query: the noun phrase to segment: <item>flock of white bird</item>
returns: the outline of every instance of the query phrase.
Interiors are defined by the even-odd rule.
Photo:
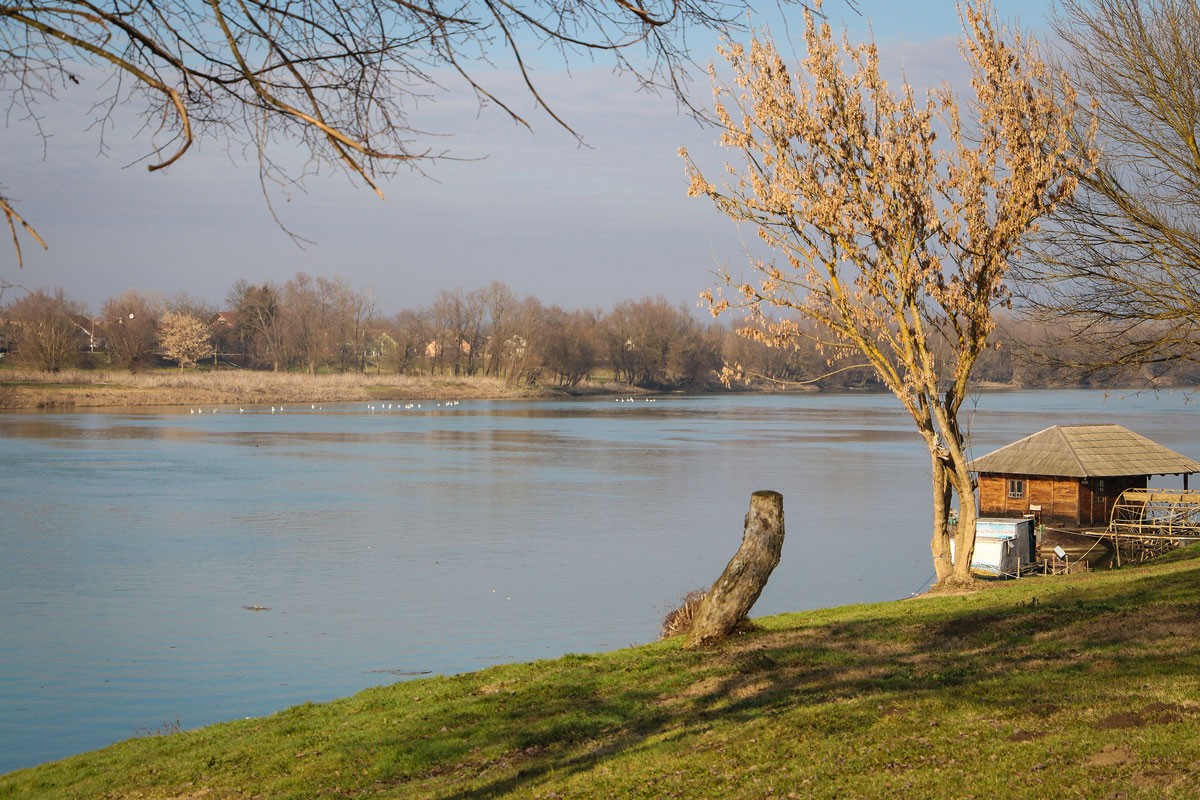
[[[370,403],[366,404],[366,410],[370,413],[397,410],[411,410],[422,409],[422,403],[380,403],[376,404]],[[447,408],[459,405],[461,401],[457,400],[437,401],[431,406],[426,403],[426,408]],[[207,412],[202,408],[190,408],[189,413],[194,415],[207,413],[218,414],[219,408],[213,408]],[[273,414],[285,412],[285,406],[270,406],[269,413]],[[324,406],[313,403],[310,407],[310,412],[319,412],[324,411]],[[237,413],[245,413],[246,409],[240,406]],[[250,413],[255,413],[253,408]]]
[[[368,413],[372,413],[395,410],[413,410],[422,408],[422,403],[391,403],[367,404]],[[446,408],[459,405],[460,401],[454,400],[452,401],[435,401],[433,407],[438,408]]]
[[[400,403],[396,402],[384,403],[366,403],[366,409],[368,413],[378,413],[397,410],[418,410],[423,408],[421,403]],[[460,400],[451,400],[447,401],[435,401],[431,407],[427,402],[424,408],[447,408],[460,405]],[[190,408],[190,414],[218,413],[219,408],[213,408],[208,413],[202,408]],[[633,397],[620,397],[613,400],[618,403],[633,403],[638,401]],[[285,412],[285,406],[270,406],[269,413],[273,414]],[[310,411],[315,412],[325,411],[323,405],[314,404],[310,406]],[[642,398],[642,402],[651,403],[656,402],[656,398]],[[237,413],[245,413],[246,409],[240,406]]]

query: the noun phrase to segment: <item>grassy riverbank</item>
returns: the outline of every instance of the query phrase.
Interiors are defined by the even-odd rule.
[[[353,373],[318,375],[229,370],[162,370],[139,372],[95,370],[71,370],[51,374],[28,370],[0,369],[0,408],[99,408],[164,406],[206,406],[295,403],[326,403],[381,400],[406,400],[500,399],[553,395],[553,390],[508,386],[503,380],[485,377],[417,376]],[[589,391],[604,392],[605,386],[588,386]],[[628,387],[613,387],[613,391],[629,391]]]
[[[851,798],[1195,798],[1200,788],[1200,549],[1190,548],[1152,565],[1112,572],[1024,579],[977,592],[801,613],[759,620],[760,628],[708,653],[684,652],[674,640],[597,655],[578,655],[372,689],[335,703],[298,706],[268,717],[131,740],[105,749],[0,777],[0,798],[392,798],[739,797]]]

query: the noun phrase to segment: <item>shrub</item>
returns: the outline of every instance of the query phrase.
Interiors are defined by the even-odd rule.
[[[695,613],[706,594],[706,590],[693,590],[681,598],[679,606],[667,614],[662,623],[660,638],[665,639],[673,636],[685,634],[690,630]]]

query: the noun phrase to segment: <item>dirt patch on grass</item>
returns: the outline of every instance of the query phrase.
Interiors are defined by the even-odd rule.
[[[680,700],[686,700],[710,697],[721,691],[726,682],[725,678],[711,676],[702,679],[691,684],[678,693],[664,696],[659,698],[659,704],[665,704]]]
[[[1185,640],[1189,645],[1200,638],[1200,614],[1195,608],[1179,607],[1168,608],[1151,606],[1104,615],[1091,621],[1082,621],[1072,626],[1072,635],[1083,641],[1107,641],[1111,642],[1156,641],[1173,638]]]
[[[1180,789],[1195,789],[1196,785],[1197,765],[1193,765],[1190,769],[1181,771],[1168,771],[1158,770],[1139,774],[1132,777],[1131,784],[1140,789],[1150,790],[1156,792],[1165,792]],[[1194,790],[1190,795],[1195,796]]]
[[[753,699],[760,697],[778,689],[777,685],[774,681],[764,678],[758,678],[753,680],[736,682],[728,689],[728,696],[732,699],[737,701]]]
[[[1175,703],[1156,702],[1146,706],[1139,711],[1116,712],[1097,721],[1094,726],[1101,730],[1128,729],[1145,727],[1151,725],[1179,722],[1200,714],[1200,706],[1183,705]]]
[[[931,586],[925,592],[912,599],[918,599],[924,597],[947,596],[970,594],[992,587],[996,583],[973,578],[965,579],[949,578]]]
[[[1128,763],[1136,759],[1135,754],[1127,748],[1113,744],[1107,744],[1102,750],[1091,757],[1085,764],[1090,767],[1116,766]]]
[[[932,637],[938,639],[960,639],[967,638],[986,630],[994,630],[999,624],[1008,621],[1009,615],[998,613],[986,613],[959,617],[932,627],[931,632]]]
[[[751,638],[741,637],[732,637],[722,644],[719,655],[727,660],[741,658],[749,650],[787,650],[800,648],[828,639],[832,633],[826,627],[807,627],[768,631],[760,630]]]

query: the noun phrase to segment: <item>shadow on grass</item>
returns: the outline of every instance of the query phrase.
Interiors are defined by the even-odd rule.
[[[402,796],[475,800],[509,794],[534,795],[573,780],[612,784],[671,762],[724,770],[722,748],[738,754],[742,738],[761,735],[779,761],[806,756],[790,749],[826,737],[849,744],[931,724],[946,714],[1009,723],[1029,739],[1061,723],[1104,731],[1197,718],[1200,705],[1163,704],[1169,697],[1147,698],[1144,689],[1159,680],[1193,680],[1200,671],[1200,557],[1143,572],[1065,576],[1004,585],[967,597],[941,597],[784,616],[761,621],[763,626],[706,651],[688,653],[672,641],[639,648],[379,687],[332,704],[295,707],[270,718],[120,745],[70,760],[70,764],[0,782],[0,796],[46,796],[44,781],[53,781],[59,797],[201,796],[230,797]],[[651,795],[654,789],[628,783],[629,794]],[[1064,695],[1087,706],[1065,709]],[[22,787],[36,787],[41,795],[21,795]],[[713,794],[717,783],[702,786],[699,794]]]
[[[1111,668],[1132,679],[1195,672],[1200,665],[1200,564],[1193,562],[1186,571],[1119,582],[1079,582],[1077,588],[1042,603],[1033,598],[1010,604],[985,603],[979,611],[965,613],[951,604],[921,601],[870,618],[750,633],[698,655],[661,645],[644,677],[608,673],[617,664],[602,657],[572,657],[576,663],[561,663],[553,682],[518,687],[501,707],[493,708],[486,738],[475,750],[502,751],[502,756],[475,761],[468,752],[459,764],[441,764],[431,774],[457,773],[456,788],[438,785],[438,796],[468,799],[502,796],[553,775],[555,780],[594,769],[607,759],[650,744],[668,742],[705,731],[717,723],[732,724],[803,711],[796,722],[826,736],[874,724],[844,711],[821,713],[821,705],[840,699],[880,698],[874,716],[921,696],[938,693],[942,707],[958,705],[993,713],[1013,701],[1009,679],[1019,676],[1031,702],[1052,713],[1058,685],[1077,679],[1081,671]]]

